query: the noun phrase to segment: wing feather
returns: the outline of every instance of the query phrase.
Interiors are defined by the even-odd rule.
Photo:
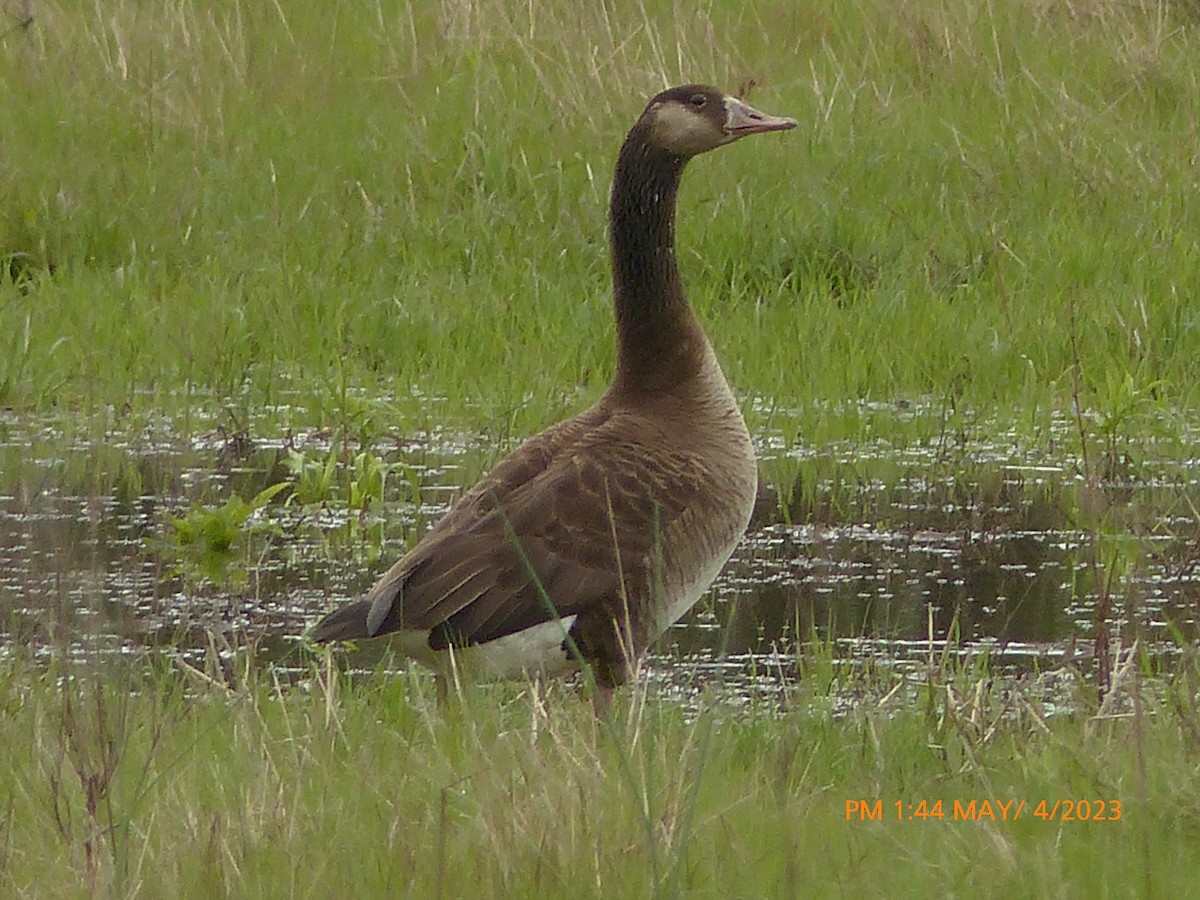
[[[642,442],[619,439],[614,435],[629,432],[601,410],[597,408],[536,437],[503,461],[453,508],[369,593],[368,632],[373,635],[401,629],[430,629],[433,648],[482,643],[553,619],[580,613],[605,602],[618,609],[629,591],[643,591],[652,572],[656,547],[673,522],[704,487],[703,473],[691,470],[688,458],[659,444],[651,453]]]

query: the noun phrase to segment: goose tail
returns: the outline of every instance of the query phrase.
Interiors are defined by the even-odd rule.
[[[308,636],[311,641],[320,643],[366,639],[370,636],[367,624],[368,614],[372,605],[370,601],[362,600],[346,605],[328,614],[314,626]]]

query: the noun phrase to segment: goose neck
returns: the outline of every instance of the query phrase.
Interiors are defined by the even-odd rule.
[[[676,261],[674,229],[677,192],[686,159],[658,151],[635,129],[626,141],[619,156],[611,195],[610,228],[618,354],[616,388],[626,391],[664,391],[693,374],[704,355],[705,338],[686,300]]]

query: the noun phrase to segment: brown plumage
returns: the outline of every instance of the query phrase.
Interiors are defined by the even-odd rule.
[[[448,514],[361,599],[329,614],[311,631],[316,642],[392,635],[399,650],[429,665],[442,668],[452,654],[487,678],[570,671],[587,661],[606,704],[613,687],[627,681],[645,648],[695,603],[723,566],[746,528],[756,495],[756,464],[747,428],[706,336],[686,300],[675,261],[674,224],[676,194],[683,167],[689,158],[749,134],[793,128],[794,120],[767,116],[709,86],[686,84],[653,97],[627,137],[618,158],[611,196],[610,228],[618,354],[617,374],[609,390],[593,407],[529,439],[465,494]]]

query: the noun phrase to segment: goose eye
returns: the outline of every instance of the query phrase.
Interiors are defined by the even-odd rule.
[[[690,99],[690,104],[697,109],[703,108],[707,101],[707,97],[703,94],[694,94]]]

